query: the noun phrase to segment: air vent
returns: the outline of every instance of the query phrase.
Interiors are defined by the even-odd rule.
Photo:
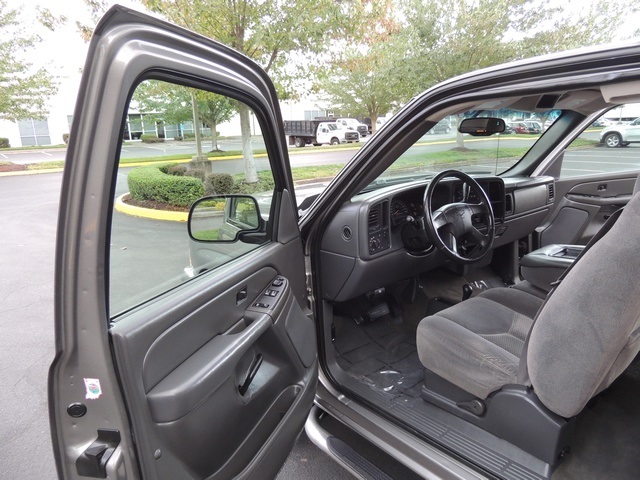
[[[389,201],[384,201],[371,207],[368,214],[368,226],[369,254],[373,255],[382,251],[390,248],[389,215]]]
[[[370,208],[368,219],[368,227],[369,231],[375,231],[380,229],[382,225],[381,226],[382,216],[382,204],[380,203]]]
[[[342,238],[346,241],[350,241],[353,235],[353,233],[350,227],[345,225],[342,229]]]
[[[508,193],[505,197],[505,215],[512,215],[513,213],[513,195]]]
[[[555,194],[555,186],[552,182],[551,184],[548,184],[548,201],[549,203],[553,203],[554,198]]]

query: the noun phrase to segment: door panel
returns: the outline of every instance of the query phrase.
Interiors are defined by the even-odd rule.
[[[276,474],[301,430],[313,401],[317,374],[315,327],[306,307],[304,256],[298,225],[287,151],[275,89],[264,72],[254,63],[226,47],[156,19],[115,6],[96,27],[82,81],[72,127],[61,196],[56,265],[56,355],[49,373],[49,409],[58,476],[68,479],[90,476],[116,478],[267,478]],[[167,125],[157,133],[182,130],[191,120],[194,130],[202,127],[195,105],[201,97],[193,93],[193,117],[178,119],[148,108],[146,118],[135,87],[160,80],[177,86],[160,91],[164,99],[181,87],[228,99],[241,119],[240,109],[247,107],[264,143],[258,168],[269,178],[269,191],[253,192],[265,229],[258,236],[215,244],[216,239],[190,239],[185,223],[129,216],[118,209],[128,189],[132,189],[130,166],[119,163],[126,122],[135,117],[147,126]],[[246,149],[236,161],[217,164],[219,172],[240,162],[251,155]],[[140,148],[128,143],[122,150]]]
[[[236,476],[268,441],[269,437],[293,405],[307,403],[315,391],[315,368],[308,372],[300,357],[301,353],[290,338],[294,333],[288,324],[302,330],[304,338],[315,340],[313,324],[298,306],[287,279],[270,266],[261,266],[260,257],[268,257],[272,261],[280,255],[290,258],[297,253],[292,244],[276,252],[258,252],[244,259],[234,270],[239,273],[228,275],[222,284],[214,278],[224,272],[213,272],[184,287],[183,302],[178,306],[175,298],[159,299],[153,307],[140,309],[121,319],[110,329],[116,357],[125,360],[117,363],[140,450],[154,452],[154,456],[143,456],[143,470],[156,478],[175,478],[175,463],[187,464],[196,478],[202,478],[217,472],[221,478]],[[265,297],[261,294],[267,289],[277,291],[276,297]],[[240,290],[247,290],[247,297],[238,303],[237,295]],[[272,302],[266,309],[253,306],[258,302]],[[282,286],[272,286],[274,279],[284,279]],[[249,276],[244,270],[245,265],[254,271]],[[240,393],[240,386],[246,386],[246,393]]]
[[[549,221],[544,224],[538,231],[540,246],[555,244],[573,244],[584,245],[598,231],[609,216],[616,210],[625,205],[631,197],[636,179],[636,173],[623,172],[616,174],[609,174],[595,181],[588,181],[583,177],[558,179],[555,183],[556,202]]]

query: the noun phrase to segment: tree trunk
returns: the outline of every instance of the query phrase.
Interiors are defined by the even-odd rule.
[[[197,154],[196,152],[197,160],[202,161],[203,156],[202,153],[201,135],[200,128],[200,118],[197,100],[194,93],[192,91],[192,100],[193,118],[194,130],[196,146]]]
[[[250,111],[248,106],[239,102],[239,106],[238,111],[241,125],[242,143],[242,148],[245,165],[244,164],[245,182],[248,183],[254,183],[259,182],[251,145],[251,134]]]
[[[216,133],[217,125],[215,119],[216,118],[212,115],[210,119],[211,132],[212,136],[212,151],[218,151],[217,136],[217,131]]]
[[[464,149],[464,138],[462,133],[458,131],[458,127],[459,125],[462,121],[464,117],[463,115],[458,115],[457,121],[455,126],[456,130],[456,147],[459,148]]]

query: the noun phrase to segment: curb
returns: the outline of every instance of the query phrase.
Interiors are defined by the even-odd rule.
[[[115,210],[121,213],[133,216],[157,220],[180,222],[186,222],[188,218],[188,212],[179,212],[160,210],[151,209],[133,206],[126,204],[122,198],[129,194],[128,192],[117,197],[115,204]]]

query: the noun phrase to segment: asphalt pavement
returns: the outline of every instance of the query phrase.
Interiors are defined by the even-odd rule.
[[[55,240],[62,173],[43,173],[36,175],[14,176],[0,176],[0,216],[3,220],[0,229],[0,328],[0,426],[0,478],[30,480],[47,480],[57,478],[51,444],[47,404],[47,376],[49,366],[54,356],[54,333],[53,314]],[[347,479],[350,475],[311,443],[303,432],[277,480],[310,479]]]
[[[38,175],[18,176],[0,176],[0,246],[0,348],[0,441],[3,447],[0,452],[0,478],[49,480],[56,478],[50,438],[47,404],[47,372],[54,355],[53,302],[55,238],[62,173],[43,173]],[[348,474],[312,444],[303,433],[277,479],[329,479],[348,478]],[[637,169],[638,147],[623,149],[603,149],[567,152],[564,166],[578,173],[594,173],[603,169]],[[593,155],[602,160],[594,168]]]

